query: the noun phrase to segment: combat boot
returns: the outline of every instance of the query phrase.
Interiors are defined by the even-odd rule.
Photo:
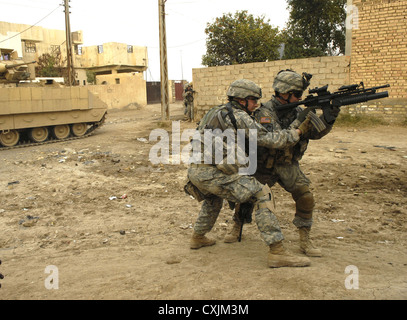
[[[312,228],[306,227],[300,227],[302,228],[298,228],[300,239],[300,248],[302,252],[311,257],[321,257],[322,253],[320,249],[316,247],[310,239],[310,229]]]
[[[293,255],[286,250],[283,245],[282,241],[275,243],[270,245],[270,251],[268,257],[268,265],[270,268],[287,267],[305,267],[310,265],[310,260],[305,257],[300,257]]]
[[[224,240],[225,243],[233,243],[238,241],[240,233],[241,228],[241,224],[237,222],[234,222],[234,224],[232,228],[225,237]]]
[[[191,249],[198,249],[202,247],[211,246],[215,244],[217,242],[213,239],[211,239],[205,236],[206,235],[201,235],[197,234],[194,232],[191,239],[190,246]]]

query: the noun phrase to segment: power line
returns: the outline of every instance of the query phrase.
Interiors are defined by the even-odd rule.
[[[42,21],[58,9],[60,8],[61,4],[58,7],[53,10],[48,14],[34,24],[22,31],[8,38],[1,41],[0,42],[1,43],[9,40],[19,35],[32,28]]]

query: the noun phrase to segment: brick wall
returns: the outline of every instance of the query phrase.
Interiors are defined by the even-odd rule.
[[[262,87],[263,97],[261,101],[265,102],[271,98],[274,93],[272,86],[274,78],[279,71],[283,69],[292,69],[299,73],[306,72],[313,74],[311,82],[310,88],[319,87],[328,84],[330,90],[334,91],[341,86],[349,83],[349,66],[350,58],[346,56],[336,56],[334,57],[320,57],[304,59],[280,60],[269,62],[252,63],[239,65],[211,67],[207,68],[193,69],[193,77],[194,89],[196,92],[194,103],[195,111],[195,120],[201,119],[204,113],[214,106],[222,104],[227,101],[226,92],[231,82],[235,80],[245,78],[253,81]]]
[[[353,4],[358,10],[358,28],[352,30],[352,39],[351,60],[350,79],[353,84],[362,81],[368,86],[375,86],[390,83],[389,98],[378,101],[350,107],[349,111],[355,113],[365,113],[382,115],[391,120],[395,120],[407,117],[407,10],[407,1],[383,0],[353,0]]]
[[[352,29],[351,73],[351,81],[356,82],[362,79],[370,86],[374,86],[386,83],[390,83],[389,93],[392,98],[407,98],[407,1],[372,0],[368,1],[364,0],[353,0],[353,5],[357,7],[359,12],[358,29]]]

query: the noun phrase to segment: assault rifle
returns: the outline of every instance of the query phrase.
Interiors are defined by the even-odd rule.
[[[365,87],[362,81],[360,84],[346,85],[339,88],[338,91],[332,93],[328,91],[328,84],[322,87],[318,87],[309,90],[309,95],[303,100],[297,102],[281,105],[275,107],[277,111],[288,111],[300,105],[304,105],[311,110],[345,106],[364,102],[388,97],[388,91],[380,92],[375,92],[380,89],[390,87],[390,84],[368,88]],[[335,120],[335,116],[325,115],[325,120],[329,123]]]
[[[238,241],[241,242],[243,227],[244,223],[251,223],[252,221],[252,214],[254,206],[254,204],[249,202],[245,203],[236,203],[229,201],[229,205],[230,209],[234,209],[237,216],[241,225],[238,238]]]

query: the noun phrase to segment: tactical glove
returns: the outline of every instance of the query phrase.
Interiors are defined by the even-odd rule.
[[[310,121],[310,117],[307,115],[306,119],[298,126],[298,128],[301,132],[301,135],[303,135],[312,129],[313,126],[311,122]]]
[[[340,108],[335,106],[330,106],[328,107],[324,107],[323,110],[323,114],[325,121],[329,124],[333,124],[339,114],[340,110]]]
[[[298,114],[297,119],[301,122],[303,122],[306,118],[308,114],[311,110],[310,108],[306,108],[304,109],[300,112]]]

